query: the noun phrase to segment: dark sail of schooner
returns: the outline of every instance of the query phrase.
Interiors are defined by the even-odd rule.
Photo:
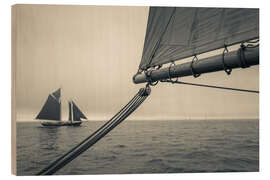
[[[72,108],[73,116],[73,121],[81,121],[81,119],[87,119],[86,116],[85,116],[74,102],[75,101],[71,101],[70,104]]]
[[[50,94],[47,99],[47,100],[42,108],[40,112],[37,116],[36,119],[53,120],[57,120],[58,122],[61,118],[60,110],[61,106],[61,103],[59,102]]]

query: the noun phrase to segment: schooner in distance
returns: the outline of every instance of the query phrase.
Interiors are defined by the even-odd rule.
[[[82,122],[81,118],[82,119],[87,119],[86,116],[85,116],[74,102],[75,101],[71,100],[68,102],[69,112],[69,116],[68,121],[61,121],[61,88],[59,88],[59,89],[49,95],[46,101],[41,110],[35,119],[40,120],[45,120],[40,123],[44,126],[80,126]]]

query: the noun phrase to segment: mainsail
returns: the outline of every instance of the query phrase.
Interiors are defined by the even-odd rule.
[[[61,90],[59,89],[53,93],[49,95],[46,101],[41,110],[37,116],[36,119],[56,120],[60,120],[61,118],[61,101],[60,103]]]
[[[259,9],[235,8],[216,8],[172,7],[150,7],[146,34],[142,58],[139,68],[143,70],[160,65],[188,57],[224,47],[224,45],[228,46],[259,37]]]

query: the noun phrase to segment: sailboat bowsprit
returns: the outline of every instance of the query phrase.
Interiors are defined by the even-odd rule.
[[[58,90],[48,95],[47,101],[46,101],[41,110],[35,119],[42,120],[41,124],[44,126],[80,126],[82,122],[81,118],[82,119],[87,119],[86,117],[81,111],[78,107],[73,100],[72,100],[68,102],[69,112],[69,116],[68,121],[61,121],[61,88],[58,89]]]
[[[235,68],[245,68],[259,64],[259,44],[250,49],[251,40],[259,39],[259,9],[253,8],[208,8],[186,7],[150,7],[147,27],[142,56],[138,71],[133,78],[134,83],[156,82],[168,79],[187,76],[191,76],[198,77],[199,74],[214,72],[223,70],[229,75],[231,70]],[[197,56],[201,54],[224,48],[224,53],[218,55],[201,59]],[[227,47],[239,44],[243,45],[237,51],[227,52]],[[185,63],[181,63],[185,58],[191,58],[199,61],[190,61]],[[161,66],[171,63],[173,65],[176,61],[180,63],[174,66],[166,67]]]

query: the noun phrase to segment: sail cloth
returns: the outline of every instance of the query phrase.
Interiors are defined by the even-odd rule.
[[[72,101],[73,116],[73,120],[76,121],[81,121],[81,118],[86,119],[88,119],[86,117],[81,111],[76,104]]]
[[[60,120],[61,116],[61,110],[60,112],[61,107],[61,103],[58,101],[50,94],[47,99],[39,114],[37,115],[36,119],[40,119],[53,120]]]
[[[174,61],[213,50],[221,48],[225,45],[233,45],[248,40],[254,39],[259,37],[259,9],[233,8],[205,8],[183,7],[150,7],[146,34],[142,58],[139,67],[142,71],[148,68]]]
[[[57,101],[61,102],[60,101],[61,93],[61,88],[59,88],[59,89],[52,93],[53,97],[55,97]]]

